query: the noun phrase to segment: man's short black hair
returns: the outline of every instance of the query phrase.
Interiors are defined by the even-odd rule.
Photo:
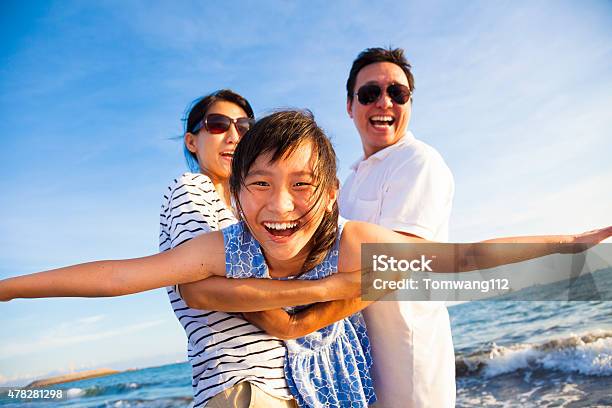
[[[389,62],[398,65],[403,71],[407,78],[410,90],[414,91],[414,78],[411,72],[411,66],[404,55],[404,50],[400,48],[390,48],[386,49],[382,48],[368,48],[361,52],[353,62],[346,85],[348,100],[352,102],[355,91],[356,78],[360,70],[366,66],[374,63],[385,62]]]

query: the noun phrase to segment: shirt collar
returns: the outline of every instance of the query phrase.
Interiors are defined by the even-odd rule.
[[[413,142],[415,138],[411,131],[407,131],[403,137],[399,139],[396,143],[380,150],[366,159],[364,155],[360,156],[361,157],[350,166],[351,170],[356,171],[361,162],[376,162],[384,160],[390,154],[399,147],[403,145],[407,145]]]

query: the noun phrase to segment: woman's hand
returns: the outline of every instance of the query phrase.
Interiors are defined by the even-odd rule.
[[[263,311],[242,313],[244,319],[263,330],[270,335],[283,340],[299,337],[294,334],[296,327],[295,322],[289,314],[282,309],[275,309]]]
[[[320,303],[315,304],[294,314],[290,315],[282,309],[269,310],[260,312],[243,313],[243,317],[251,323],[267,332],[269,334],[284,340],[301,337],[320,329],[360,311],[373,302],[361,301],[360,298],[353,298]]]

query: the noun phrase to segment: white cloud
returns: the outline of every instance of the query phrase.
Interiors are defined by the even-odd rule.
[[[453,240],[462,241],[479,240],[501,235],[508,235],[580,233],[598,227],[604,227],[610,223],[609,210],[612,197],[610,191],[604,187],[612,178],[612,169],[604,173],[591,175],[574,183],[561,186],[547,192],[512,190],[513,195],[490,197],[483,196],[481,200],[465,203],[453,214],[452,231]]]
[[[45,334],[36,339],[28,341],[15,341],[5,343],[0,351],[0,359],[13,358],[22,355],[30,354],[34,351],[38,352],[56,350],[68,346],[86,342],[93,342],[103,339],[127,335],[149,329],[163,324],[165,320],[154,320],[120,328],[116,328],[104,331],[96,331],[92,333],[86,333],[66,335],[62,333],[61,328]]]
[[[85,317],[77,319],[74,323],[74,325],[90,325],[98,322],[102,320],[107,316],[104,315],[92,315],[94,316]]]

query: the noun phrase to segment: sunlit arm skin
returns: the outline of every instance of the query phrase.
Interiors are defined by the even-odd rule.
[[[181,283],[197,281],[213,275],[225,275],[225,260],[222,234],[219,231],[201,235],[180,246],[168,251],[147,257],[125,260],[100,261],[81,264],[8,279],[0,281],[0,302],[18,298],[71,297],[107,297],[125,295]]]
[[[522,246],[519,253],[516,247],[511,245],[495,247],[495,251],[487,251],[488,246],[475,244],[456,246],[460,249],[455,252],[455,259],[444,259],[438,272],[465,272],[519,262],[572,249],[572,252],[580,252],[612,235],[612,227],[574,235],[532,236],[501,238],[488,240],[483,243],[524,243],[535,244],[528,247]],[[316,304],[291,316],[282,309],[248,313],[244,313],[245,318],[268,333],[282,339],[292,339],[304,336],[360,311],[373,302],[361,301],[359,297]],[[375,228],[370,224],[350,222],[346,224],[340,248],[339,270],[359,268],[354,260],[359,260],[360,256],[343,256],[343,253],[354,251],[362,243],[379,243],[388,242],[422,243],[427,241],[416,237],[393,233],[379,227]],[[377,291],[376,296],[383,296],[386,291]],[[418,254],[418,244],[416,250],[413,256]],[[366,230],[361,229],[365,224]]]
[[[181,296],[189,307],[197,309],[218,310],[229,312],[248,312],[275,309],[286,306],[292,306],[357,297],[361,289],[359,272],[352,273],[336,274],[328,278],[320,280],[287,280],[257,279],[253,278],[245,279],[228,279],[214,276],[197,282],[179,285]]]
[[[299,338],[320,329],[360,311],[373,302],[369,301],[363,301],[357,297],[355,298],[345,299],[321,303],[317,303],[293,315],[289,314],[282,309],[243,313],[244,318],[255,325],[264,330],[271,335],[284,340]]]

